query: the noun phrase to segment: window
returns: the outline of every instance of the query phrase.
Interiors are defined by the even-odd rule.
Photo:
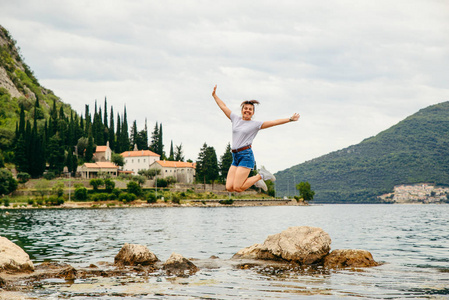
[[[138,163],[140,163],[140,159],[138,159]]]
[[[133,163],[134,161],[132,158],[131,162]]]

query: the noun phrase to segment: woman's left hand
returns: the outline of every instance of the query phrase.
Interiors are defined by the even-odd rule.
[[[289,119],[292,121],[297,121],[300,117],[301,116],[297,113],[296,113]]]

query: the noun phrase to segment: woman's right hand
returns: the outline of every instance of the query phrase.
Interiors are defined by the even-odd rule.
[[[216,84],[213,90],[212,95],[214,98],[216,96],[216,92],[217,86]]]

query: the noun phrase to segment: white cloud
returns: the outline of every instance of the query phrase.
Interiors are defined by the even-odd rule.
[[[17,41],[27,62],[43,85],[50,89],[82,114],[85,104],[93,105],[96,98],[102,106],[105,95],[117,114],[126,103],[129,121],[137,120],[140,130],[146,117],[151,131],[156,121],[163,123],[166,152],[172,139],[175,144],[183,143],[187,158],[196,159],[203,142],[215,147],[218,157],[222,155],[227,143],[231,139],[229,122],[213,101],[211,94],[214,84],[218,84],[218,94],[235,111],[243,99],[258,99],[263,103],[256,111],[256,118],[262,120],[289,117],[294,111],[302,114],[299,122],[261,131],[254,144],[257,161],[274,172],[358,142],[391,126],[407,116],[426,106],[448,100],[449,36],[449,5],[444,1],[433,0],[389,1],[258,1],[115,1],[12,1],[0,0],[0,21]]]

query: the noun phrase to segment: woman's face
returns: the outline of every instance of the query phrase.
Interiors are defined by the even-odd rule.
[[[241,115],[242,113],[242,119],[245,120],[251,120],[251,119],[254,114],[254,106],[251,104],[244,104],[242,108]]]

